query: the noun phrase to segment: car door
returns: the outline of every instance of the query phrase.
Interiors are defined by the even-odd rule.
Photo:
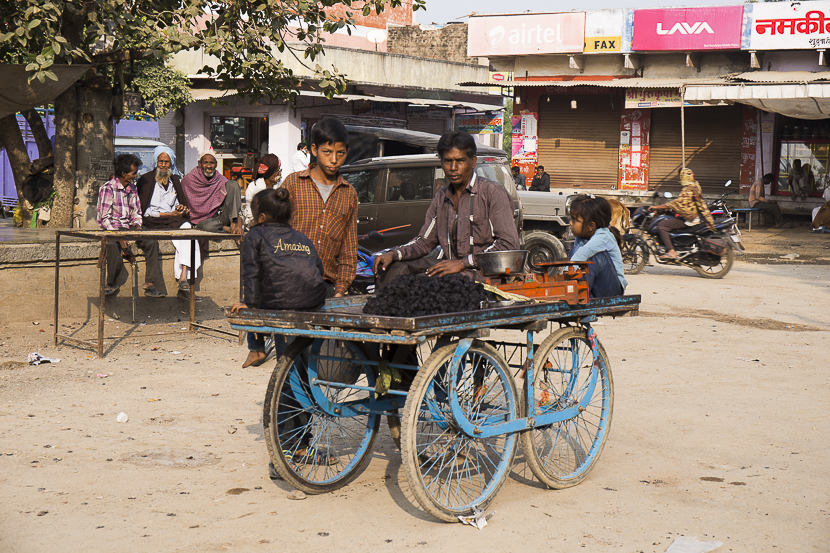
[[[379,199],[376,195],[380,187],[381,169],[368,169],[352,171],[342,173],[343,177],[354,187],[358,195],[358,202],[357,233],[359,237],[368,235],[370,231],[377,230],[377,212]],[[373,251],[384,248],[381,244],[368,238],[359,239],[359,244]]]
[[[377,230],[382,231],[386,239],[383,247],[390,247],[404,244],[417,236],[424,223],[427,210],[432,202],[435,177],[435,166],[405,167],[393,167],[389,167],[384,194],[384,201],[378,204],[377,219]]]

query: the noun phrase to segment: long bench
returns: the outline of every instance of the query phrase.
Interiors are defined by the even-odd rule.
[[[760,217],[762,210],[756,207],[748,207],[744,208],[742,207],[740,208],[733,208],[732,211],[736,218],[736,224],[740,224],[740,214],[744,214],[746,220],[748,225],[748,231],[751,231],[752,219],[753,212],[758,214],[758,223],[760,224],[761,220]]]

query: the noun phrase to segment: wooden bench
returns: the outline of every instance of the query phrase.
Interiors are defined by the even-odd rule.
[[[758,223],[760,224],[761,220],[760,218],[762,211],[760,208],[754,207],[748,207],[744,208],[737,208],[731,209],[736,218],[736,224],[740,224],[740,214],[744,214],[746,220],[748,225],[748,231],[751,231],[752,219],[753,212],[758,214]]]

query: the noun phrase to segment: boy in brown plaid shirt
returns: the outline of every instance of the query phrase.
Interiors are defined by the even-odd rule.
[[[311,149],[318,161],[308,169],[288,175],[282,186],[289,191],[292,210],[290,226],[306,235],[313,243],[322,261],[325,280],[329,287],[330,296],[339,297],[344,296],[356,275],[357,251],[357,216],[358,200],[356,190],[338,173],[348,154],[348,133],[343,124],[334,119],[324,119],[313,126],[313,142]]]

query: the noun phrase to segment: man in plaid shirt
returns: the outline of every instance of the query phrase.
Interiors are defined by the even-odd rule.
[[[357,251],[357,214],[358,200],[356,190],[338,173],[348,154],[348,133],[343,124],[334,119],[324,119],[314,125],[312,151],[317,160],[309,169],[290,174],[281,185],[289,191],[292,210],[290,226],[306,235],[313,243],[321,259],[324,270],[324,279],[329,287],[329,296],[340,297],[344,296],[356,275]]]
[[[104,230],[140,230],[143,221],[137,192],[134,185],[141,162],[134,154],[120,154],[114,159],[114,171],[115,177],[100,187],[97,208],[97,225]],[[123,264],[121,251],[130,249],[129,241],[124,240],[116,242],[107,242],[107,274],[106,295],[114,294],[127,279],[127,274]],[[143,250],[148,268],[147,273],[153,273],[149,268],[154,267],[159,270],[160,262],[158,240],[137,241],[138,246]],[[159,298],[165,296],[157,290],[152,282],[145,282],[144,288],[146,296]],[[157,269],[154,274],[160,274]]]

